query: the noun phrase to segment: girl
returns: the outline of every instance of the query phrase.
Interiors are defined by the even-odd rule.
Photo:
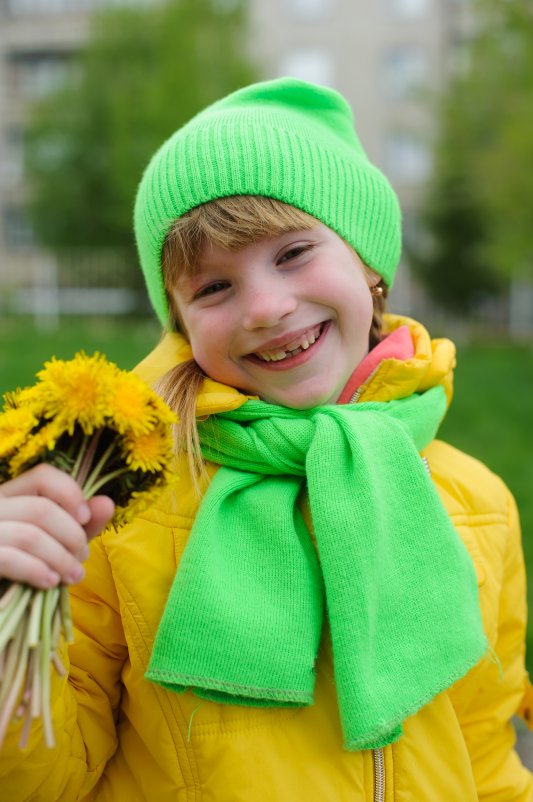
[[[244,88],[208,108],[168,140],[154,156],[140,184],[135,211],[136,236],[150,299],[168,333],[137,369],[178,411],[176,486],[144,516],[120,532],[107,531],[92,542],[84,580],[85,541],[101,529],[113,511],[105,497],[86,504],[70,478],[44,466],[0,487],[0,575],[44,587],[70,581],[77,640],[70,649],[68,680],[53,679],[56,750],[46,750],[37,725],[25,752],[17,750],[18,725],[0,756],[1,785],[5,800],[186,801],[274,801],[523,802],[533,799],[533,778],[515,755],[511,716],[530,699],[524,664],[525,597],[523,564],[515,504],[502,482],[479,463],[434,438],[451,396],[454,349],[448,340],[432,341],[420,323],[382,313],[400,254],[400,218],[396,197],[383,175],[370,164],[355,134],[350,108],[336,92],[287,78]]]

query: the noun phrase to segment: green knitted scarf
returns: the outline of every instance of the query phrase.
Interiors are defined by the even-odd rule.
[[[300,411],[251,400],[236,410],[211,417],[199,426],[204,457],[221,464],[202,501],[161,620],[146,677],[177,692],[190,688],[201,697],[220,702],[260,706],[312,705],[317,656],[326,612],[331,632],[335,677],[346,749],[378,748],[399,738],[402,721],[463,675],[480,659],[488,646],[482,630],[474,568],[438,496],[419,453],[434,437],[445,410],[444,390],[438,387],[399,401],[323,407]],[[317,551],[299,510],[304,489],[308,494]]]

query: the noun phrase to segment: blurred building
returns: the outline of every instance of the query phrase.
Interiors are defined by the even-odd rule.
[[[345,93],[354,110],[358,132],[370,158],[386,172],[401,197],[407,231],[432,166],[430,142],[434,126],[429,98],[444,84],[451,71],[460,67],[471,24],[467,0],[337,0],[250,0],[250,52],[263,67],[264,78],[291,75],[330,85]],[[32,231],[24,208],[28,195],[24,164],[24,133],[29,105],[59,85],[70,66],[72,56],[87,38],[89,15],[94,8],[129,3],[147,4],[158,0],[0,0],[0,285],[31,281],[36,269],[43,276],[47,266],[33,242]],[[408,308],[407,286],[396,291],[405,296],[401,305]]]

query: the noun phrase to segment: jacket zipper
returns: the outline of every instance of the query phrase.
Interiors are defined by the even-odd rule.
[[[378,371],[381,365],[378,365],[371,373],[367,378],[363,384],[357,389],[351,397],[348,403],[356,403],[358,402],[364,388],[369,385],[369,384],[375,375]]]
[[[374,793],[373,802],[384,802],[385,796],[385,775],[383,751],[383,748],[380,748],[372,750],[372,755],[374,778]]]
[[[357,403],[360,397],[362,389],[362,385],[361,387],[357,389],[351,397],[349,403]],[[427,457],[422,457],[422,460],[429,476],[431,477],[431,469]]]

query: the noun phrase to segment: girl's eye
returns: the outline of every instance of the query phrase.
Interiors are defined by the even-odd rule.
[[[302,255],[302,254],[311,250],[313,246],[312,244],[304,244],[291,247],[286,251],[281,256],[278,261],[279,264],[295,259]]]
[[[215,281],[199,290],[195,295],[195,299],[198,299],[221,292],[229,287],[229,282],[225,281]]]

